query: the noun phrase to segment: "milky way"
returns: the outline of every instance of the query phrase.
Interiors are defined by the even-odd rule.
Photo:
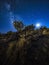
[[[22,20],[24,24],[28,25],[31,24],[35,24],[39,22],[40,23],[42,23],[42,25],[49,27],[49,1],[47,0],[0,0],[0,32],[7,32],[11,30],[11,31],[15,31],[15,30],[12,23],[13,23],[14,20]]]

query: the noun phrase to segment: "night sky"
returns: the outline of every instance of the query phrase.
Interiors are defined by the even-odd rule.
[[[0,0],[0,32],[5,33],[3,32],[7,32],[11,30],[12,31],[16,31],[12,23],[13,23],[14,20],[19,20],[23,21],[23,23],[27,25],[32,24],[36,25],[34,24],[39,23],[42,25],[40,26],[45,26],[49,27],[49,0]]]

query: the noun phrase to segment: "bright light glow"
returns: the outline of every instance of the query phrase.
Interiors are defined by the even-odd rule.
[[[36,28],[40,28],[41,26],[41,24],[40,23],[36,23]]]

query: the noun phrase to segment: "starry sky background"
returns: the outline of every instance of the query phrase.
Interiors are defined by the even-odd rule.
[[[5,32],[12,31],[16,31],[12,23],[14,20],[19,20],[23,21],[23,23],[27,25],[31,24],[35,24],[34,25],[38,22],[42,24],[42,26],[46,26],[49,27],[49,0],[0,0],[0,32],[4,33]]]

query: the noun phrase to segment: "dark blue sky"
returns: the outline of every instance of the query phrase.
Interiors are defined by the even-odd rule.
[[[42,24],[43,27],[43,25],[49,27],[49,0],[0,0],[0,32],[6,32],[12,30],[10,31],[15,31],[15,30],[12,23],[14,20],[22,20],[24,24],[28,25],[29,24],[34,24],[34,25],[38,22]]]

